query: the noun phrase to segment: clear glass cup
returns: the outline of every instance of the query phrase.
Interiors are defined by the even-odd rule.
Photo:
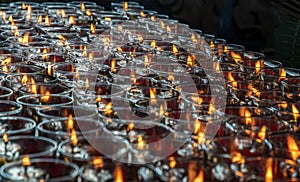
[[[21,104],[16,102],[5,100],[0,100],[1,107],[0,108],[0,116],[13,116],[21,114],[21,112],[23,108]]]
[[[17,135],[33,135],[35,130],[36,125],[35,121],[29,118],[22,117],[18,116],[8,116],[6,117],[0,117],[1,125],[0,134],[1,136],[5,133],[10,136]]]
[[[56,182],[73,182],[77,181],[77,177],[79,170],[78,166],[74,163],[68,162],[62,160],[52,159],[36,158],[38,159],[32,159],[29,166],[24,167],[21,161],[9,163],[1,167],[0,172],[2,177],[7,180],[16,181],[25,181],[30,179],[39,180],[44,180]]]
[[[26,135],[22,135],[20,136],[16,136],[8,137],[8,141],[6,143],[3,139],[1,142],[1,152],[2,156],[6,162],[9,162],[18,160],[25,156],[29,156],[31,158],[37,158],[42,157],[49,158],[53,157],[57,148],[57,144],[55,141],[48,138],[42,137],[32,136]]]
[[[71,121],[63,119],[57,120],[47,120],[40,123],[37,126],[38,135],[41,136],[48,137],[56,141],[60,142],[64,140],[66,140],[70,138],[73,130],[75,131],[77,137],[84,135],[86,137],[90,135],[95,136],[100,135],[103,130],[103,125],[97,120],[86,118],[73,118],[73,120]],[[73,123],[73,128],[70,127],[72,126],[69,122]]]

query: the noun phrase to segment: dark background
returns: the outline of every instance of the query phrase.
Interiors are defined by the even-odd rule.
[[[179,19],[181,22],[189,24],[192,28],[199,29],[208,34],[213,34],[220,38],[226,39],[228,43],[234,43],[244,45],[246,50],[263,52],[269,59],[275,59],[284,63],[285,67],[295,67],[300,68],[300,0],[279,0],[279,4],[274,0],[132,0],[138,2],[147,9],[157,10],[159,13],[166,14],[175,19]],[[110,11],[110,2],[120,2],[120,0],[91,0],[103,6]],[[296,3],[291,5],[292,10],[286,9],[286,3]],[[296,18],[291,18],[289,15],[290,11],[295,14]],[[33,2],[47,2],[44,0],[30,0]],[[14,2],[8,0],[0,0],[4,3]],[[70,2],[66,0],[62,0],[59,2]]]

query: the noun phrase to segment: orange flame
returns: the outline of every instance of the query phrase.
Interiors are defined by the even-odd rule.
[[[47,67],[47,73],[50,77],[52,74],[52,66],[49,64]]]
[[[27,83],[28,82],[28,78],[27,75],[23,75],[22,78],[21,83]]]
[[[21,37],[19,38],[19,42],[23,44],[23,45],[27,45],[29,41],[29,33],[27,32],[25,33],[23,38]]]
[[[147,55],[144,55],[144,66],[147,67],[149,66],[149,60]]]
[[[26,9],[26,6],[23,2],[22,4],[22,8],[21,6],[22,10],[24,10]]]
[[[172,49],[174,54],[180,53],[179,52],[175,44],[173,44]]]
[[[287,141],[288,149],[291,154],[293,160],[296,161],[298,159],[299,153],[299,149],[297,143],[293,137],[289,135],[287,135]]]
[[[259,60],[255,63],[255,73],[258,74],[259,74],[259,73],[263,67],[263,64],[260,63],[263,61]]]
[[[30,157],[27,155],[25,155],[22,159],[22,165],[25,166],[30,166],[31,164]]]
[[[82,1],[80,4],[81,10],[82,11],[84,12],[85,10],[85,5]]]
[[[50,93],[51,92],[47,91],[44,96],[41,97],[41,99],[43,102],[47,102],[50,98]]]
[[[246,125],[247,124],[253,124],[252,118],[251,117],[251,113],[247,108],[241,107],[239,111],[239,114],[240,116],[245,118]]]
[[[176,161],[174,157],[170,157],[169,160],[170,160],[169,165],[171,169],[175,168],[176,164]]]
[[[112,102],[109,102],[106,106],[104,110],[104,115],[108,115],[112,113],[113,112],[112,108],[113,104]]]
[[[39,15],[38,18],[38,23],[41,24],[42,22],[42,15]]]
[[[150,44],[152,48],[155,48],[156,46],[156,41],[154,40],[152,40]]]
[[[272,170],[273,162],[272,158],[268,158],[266,161],[266,169],[265,178],[265,182],[273,182],[273,172]]]
[[[241,153],[236,151],[232,151],[231,154],[231,159],[232,163],[238,163],[242,164],[246,161],[245,160]]]
[[[187,60],[187,65],[191,67],[195,66],[194,65],[194,61],[191,55],[188,55]]]
[[[107,21],[111,21],[111,17],[105,17],[104,20]]]
[[[156,21],[156,17],[153,15],[150,17],[151,21],[155,22]]]
[[[8,141],[8,136],[6,132],[3,134],[3,140],[6,144]]]
[[[69,114],[67,124],[68,131],[71,131],[74,127],[74,122],[72,114]]]
[[[74,25],[76,24],[75,19],[75,17],[74,16],[70,16],[69,19],[69,24]]]
[[[117,164],[114,170],[114,174],[115,182],[123,182],[123,173],[121,167],[118,165]]]
[[[280,78],[285,79],[286,77],[286,70],[283,68],[281,68],[280,71]]]
[[[296,122],[299,118],[299,111],[295,105],[293,103],[292,106],[292,111],[294,118],[294,119]]]
[[[265,125],[264,124],[258,133],[258,136],[262,141],[265,140],[266,136],[266,132],[267,130]]]
[[[57,10],[57,15],[61,15],[63,19],[64,18],[66,17],[66,14],[64,10]]]
[[[140,15],[142,18],[146,18],[146,14],[142,11],[141,10]]]
[[[12,62],[12,58],[10,57],[6,58],[1,62],[2,65],[6,65],[11,63]]]
[[[34,79],[32,78],[31,77],[32,89],[31,90],[32,94],[37,94],[37,86]]]
[[[143,140],[141,135],[139,135],[137,136],[138,148],[139,150],[143,150],[145,145],[145,141]]]
[[[204,182],[204,173],[203,169],[200,169],[198,174],[194,180],[192,181],[195,182]]]
[[[90,29],[92,34],[95,34],[96,33],[96,29],[94,24],[92,23],[91,22]]]
[[[94,158],[93,162],[92,162],[95,168],[102,168],[104,164],[103,163],[103,159],[100,157],[95,159]]]
[[[51,21],[48,15],[46,15],[45,18],[45,24],[46,26],[50,26]]]
[[[241,60],[241,56],[240,55],[235,53],[236,52],[231,51],[230,53],[232,58],[236,63],[237,65]]]
[[[126,10],[128,9],[128,2],[123,2],[123,9]]]
[[[92,16],[92,12],[89,10],[86,11],[87,16]]]
[[[116,59],[113,58],[111,62],[111,71],[115,72],[116,70]]]
[[[151,105],[156,105],[157,104],[156,97],[156,89],[154,88],[150,88],[149,92],[150,90],[150,101]]]
[[[78,144],[78,140],[77,135],[75,129],[72,129],[70,138],[73,146],[76,146]]]

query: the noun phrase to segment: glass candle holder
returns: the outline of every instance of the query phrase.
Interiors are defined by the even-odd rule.
[[[111,163],[103,159],[99,158],[97,159],[96,159],[92,162],[88,164],[81,167],[80,170],[80,175],[82,179],[84,182],[105,181],[113,181],[117,180],[126,181],[144,181],[146,182],[155,181],[158,179],[157,175],[152,167],[148,165],[135,165],[133,164],[129,165],[118,163]]]
[[[298,161],[299,155],[298,156],[299,148],[299,134],[297,133],[283,133],[279,134],[273,135],[270,137],[270,142],[272,143],[274,150],[274,154],[273,152],[274,157],[280,157],[292,160],[296,162]]]
[[[299,130],[299,121],[300,117],[299,112],[300,107],[299,103],[289,103],[282,101],[284,102],[279,102],[273,105],[273,107],[275,110],[275,111],[280,119],[288,123],[290,126],[292,130],[297,131]]]
[[[10,89],[9,88],[0,86],[0,100],[10,100],[11,97],[13,93],[14,92]]]
[[[71,137],[72,131],[76,131],[75,132],[74,136],[83,136],[81,135],[87,136],[91,135],[93,136],[101,134],[103,126],[98,120],[88,119],[74,118],[71,120],[63,120],[65,119],[59,120],[52,120],[44,121],[38,124],[37,126],[37,130],[39,135],[51,138],[57,141],[67,140]]]
[[[37,66],[31,64],[21,63],[12,63],[14,64],[10,64],[2,66],[2,73],[6,75],[13,74],[32,74],[30,73],[40,74],[44,72],[44,69],[41,68]]]
[[[37,109],[38,110],[43,108],[54,107],[71,105],[73,102],[73,98],[69,97],[69,96],[53,94],[36,94],[32,95],[25,95],[17,98],[17,103],[22,105],[24,109],[23,110],[24,117],[25,116],[32,118],[36,121],[38,121]]]
[[[297,181],[299,178],[299,165],[294,162],[294,161],[283,158],[261,157],[256,158],[246,159],[244,164],[241,168],[234,172],[237,173],[241,172],[242,176],[239,176],[237,180],[256,181],[261,182],[270,180],[271,181],[277,182],[282,181]]]
[[[0,116],[12,116],[19,115],[21,112],[23,108],[22,105],[16,102],[3,100],[0,100],[1,107],[0,108]]]
[[[1,141],[1,145],[0,150],[1,148],[1,154],[4,159],[4,161],[11,162],[9,161],[14,161],[20,159],[25,156],[29,156],[30,158],[47,157],[51,157],[54,155],[57,148],[57,144],[55,141],[48,138],[43,137],[39,137],[22,135],[23,136],[15,136],[9,137],[7,141],[3,140]]]
[[[128,142],[122,138],[111,136],[99,136],[91,137],[86,138],[80,137],[75,145],[73,140],[66,140],[61,142],[58,148],[58,152],[60,153],[60,157],[66,160],[71,161],[75,163],[80,166],[92,161],[97,158],[102,158],[106,159],[112,155],[114,160],[125,157],[129,149]],[[109,154],[107,157],[105,154]],[[121,149],[117,151],[117,149]]]
[[[74,119],[78,118],[87,119],[87,118],[96,119],[98,118],[98,114],[97,110],[89,108],[82,106],[78,106],[72,105],[74,106],[68,106],[54,107],[44,108],[38,111],[39,120],[41,121],[48,120],[60,120],[62,119],[67,120],[71,117]]]
[[[30,165],[24,166],[21,161],[9,163],[1,167],[0,171],[1,175],[4,179],[13,181],[40,180],[44,180],[56,182],[68,182],[66,181],[74,182],[78,179],[76,179],[79,169],[77,165],[70,162],[66,162],[61,160],[53,159],[48,159],[38,158],[30,160]]]
[[[239,63],[243,61],[243,58],[245,50],[244,46],[233,44],[229,44],[225,45],[224,49],[223,53],[224,51],[223,61],[226,62],[231,63],[235,63],[235,64]]]
[[[230,118],[240,117],[245,118],[258,117],[270,116],[274,116],[275,113],[274,112],[272,109],[266,107],[252,106],[227,106],[225,109],[224,113]]]
[[[19,88],[19,94],[20,96],[34,94],[45,94],[48,92],[52,94],[66,95],[71,96],[72,90],[72,89],[61,84],[57,83],[48,84],[42,83],[26,83],[26,84]]]
[[[10,136],[15,135],[33,135],[36,125],[35,121],[31,119],[23,117],[15,116],[10,116],[6,117],[0,117],[1,124],[0,135],[2,135],[5,133]]]

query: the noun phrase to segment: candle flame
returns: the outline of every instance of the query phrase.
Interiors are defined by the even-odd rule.
[[[22,83],[27,83],[28,81],[28,76],[26,74],[22,76],[21,84]]]
[[[88,10],[86,12],[87,17],[88,16],[92,16],[92,11]]]
[[[265,178],[265,182],[272,182],[273,180],[273,173],[272,168],[273,164],[273,160],[272,158],[268,158],[266,161],[266,169]]]
[[[74,16],[70,16],[69,19],[69,24],[74,25],[76,24],[75,19],[75,17]]]
[[[170,157],[169,160],[170,160],[169,165],[171,169],[175,168],[176,164],[176,161],[174,157]]]
[[[91,22],[90,29],[92,34],[96,34],[96,29],[94,24],[92,23]]]
[[[78,140],[77,135],[75,129],[72,129],[70,138],[73,146],[76,146],[78,144]]]
[[[197,174],[196,178],[192,181],[195,182],[204,182],[204,172],[202,168],[199,170],[198,176]]]
[[[50,98],[50,93],[48,90],[41,98],[41,99],[43,102],[47,102]]]
[[[151,88],[149,89],[150,95],[150,101],[151,105],[156,105],[157,104],[156,95],[156,88]]]
[[[45,24],[46,26],[50,26],[51,21],[48,15],[46,15],[45,18]]]
[[[298,159],[299,153],[299,149],[297,143],[293,137],[289,135],[287,135],[287,141],[288,149],[291,154],[292,159],[295,161]]]
[[[141,10],[140,15],[142,18],[146,18],[146,14],[142,11]]]
[[[172,49],[174,54],[180,53],[179,52],[175,44],[173,44]]]
[[[100,157],[98,158],[97,158],[93,160],[93,164],[95,168],[102,168],[104,166],[103,161],[104,160]]]
[[[111,21],[111,17],[105,17],[104,20],[107,21]]]
[[[47,73],[50,77],[52,74],[52,66],[49,64],[47,67]]]
[[[191,36],[191,38],[192,42],[197,43],[197,39],[194,32],[193,32]]]
[[[299,118],[299,111],[295,105],[293,103],[292,106],[292,111],[294,118],[294,119],[296,122]]]
[[[240,55],[235,53],[236,52],[231,51],[230,53],[232,58],[236,63],[237,65],[240,61],[241,63],[241,56]]]
[[[114,72],[116,71],[116,60],[114,57],[111,62],[111,71]]]
[[[215,50],[215,46],[213,42],[211,40],[210,44],[210,48],[213,50]]]
[[[42,15],[39,15],[38,18],[38,23],[41,24],[42,22]]]
[[[74,124],[73,115],[71,114],[69,114],[67,124],[68,131],[70,131],[74,128]]]
[[[110,102],[106,104],[104,111],[104,115],[108,115],[112,113],[113,112],[112,108],[113,104],[114,103]]]
[[[85,5],[82,1],[80,4],[81,10],[82,11],[84,12],[85,10]]]
[[[191,55],[188,55],[187,60],[187,65],[191,67],[195,66],[194,65],[194,61]]]
[[[245,121],[247,125],[249,124],[253,124],[252,118],[251,117],[251,113],[247,108],[243,107],[242,106],[239,110],[239,114],[240,116],[245,118]]]
[[[6,132],[3,134],[3,140],[6,144],[8,141],[8,136]]]
[[[19,38],[19,42],[24,45],[27,45],[29,41],[29,34],[30,33],[26,32],[23,37],[24,38],[20,37]]]
[[[128,9],[128,2],[126,1],[127,2],[123,2],[123,9],[126,10]]]
[[[286,70],[283,68],[281,68],[280,71],[280,77],[281,79],[285,79],[286,77]]]
[[[148,56],[146,55],[144,55],[144,66],[147,67],[150,65]]]
[[[211,103],[210,102],[208,110],[208,114],[213,114],[216,110],[213,104]]]
[[[155,48],[156,46],[156,41],[154,40],[152,40],[150,44],[152,48]]]
[[[22,3],[22,8],[21,6],[22,10],[26,10],[26,6],[25,3]]]
[[[266,136],[266,132],[267,130],[265,125],[264,124],[258,133],[259,140],[260,138],[262,141],[265,140]]]
[[[137,137],[138,147],[139,150],[143,150],[145,145],[145,143],[143,139],[142,140],[142,135],[138,135]]]
[[[66,14],[64,10],[57,10],[57,15],[61,15],[63,19],[64,18],[66,17]]]
[[[12,58],[10,57],[5,58],[2,62],[1,60],[1,63],[2,65],[6,65],[11,63],[12,62]]]
[[[243,164],[245,163],[245,160],[241,153],[236,151],[232,151],[231,154],[231,159],[232,163],[236,163]]]
[[[37,94],[37,86],[34,79],[32,78],[31,77],[31,82],[32,86],[31,91],[32,94]]]
[[[167,32],[172,32],[172,31],[169,25],[168,24],[166,30],[167,28]]]
[[[155,22],[156,21],[156,17],[153,15],[150,17],[151,21]]]
[[[263,65],[262,60],[258,60],[255,64],[255,74],[256,72],[257,76],[263,67]]]
[[[287,109],[288,105],[286,101],[282,101],[284,102],[278,104],[278,106],[282,108],[283,109]]]
[[[30,157],[27,155],[25,155],[22,159],[22,165],[25,166],[30,166],[31,164]]]
[[[191,96],[191,100],[194,101],[192,102],[200,105],[203,103],[203,98],[202,98],[198,96]]]

